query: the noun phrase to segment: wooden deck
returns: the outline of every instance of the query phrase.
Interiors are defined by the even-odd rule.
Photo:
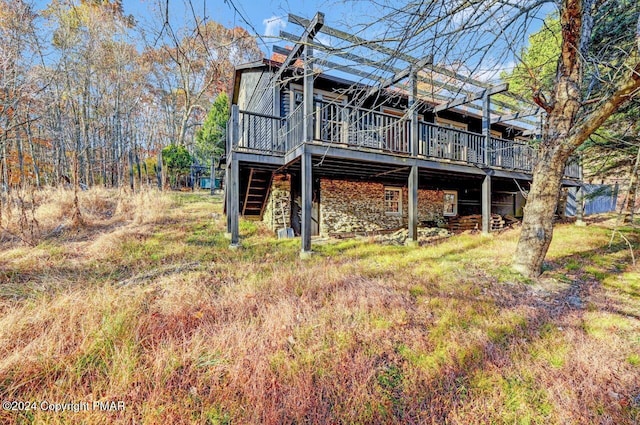
[[[523,142],[492,137],[487,141],[486,135],[441,126],[423,121],[418,122],[418,147],[412,147],[411,120],[409,114],[400,117],[379,112],[331,103],[314,101],[313,116],[313,143],[322,145],[355,148],[362,151],[387,153],[403,157],[414,157],[441,162],[465,164],[479,167],[505,170],[531,174],[536,154],[535,149]],[[283,156],[300,146],[303,142],[303,108],[300,104],[288,117],[284,118],[244,111],[238,111],[237,123],[238,135],[230,147],[235,151]],[[577,157],[570,161],[565,170],[565,178],[580,179],[580,165]],[[232,115],[229,126],[235,126]]]

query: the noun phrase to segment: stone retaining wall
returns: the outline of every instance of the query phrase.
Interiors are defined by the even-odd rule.
[[[323,178],[320,182],[320,235],[328,235],[342,233],[373,232],[406,228],[408,224],[408,187],[404,187],[385,185],[380,183],[329,179]],[[290,218],[291,212],[291,176],[276,175],[273,180],[270,194],[262,220],[274,231],[291,226]],[[443,225],[445,221],[443,215],[443,191],[418,190],[418,222],[428,222],[432,226],[436,223]],[[396,215],[385,212],[385,205],[384,201],[385,187],[397,187],[402,189],[402,215]],[[283,207],[285,220],[283,220]]]
[[[408,187],[402,187],[402,215],[396,215],[385,212],[384,196],[386,187],[396,187],[372,182],[357,182],[344,180],[322,179],[320,183],[321,215],[321,222],[320,231],[323,236],[337,233],[372,232],[407,227],[408,219]],[[443,222],[443,191],[418,190],[418,222]]]
[[[275,231],[286,227],[290,227],[291,195],[291,187],[290,176],[286,175],[275,175],[273,179],[269,197],[263,216],[263,222],[268,225],[271,229]]]

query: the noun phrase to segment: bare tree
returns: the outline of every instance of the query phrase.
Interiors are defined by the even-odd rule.
[[[186,145],[188,129],[194,135],[194,127],[201,123],[212,100],[219,92],[230,92],[233,76],[234,66],[262,58],[262,54],[252,36],[241,27],[227,28],[217,22],[211,21],[202,22],[198,19],[191,23],[184,23],[174,29],[167,14],[166,4],[159,3],[160,15],[167,20],[157,19],[149,33],[151,39],[144,55],[149,72],[149,80],[163,105],[170,143]]]
[[[521,235],[515,252],[513,268],[529,277],[538,277],[553,234],[553,217],[556,210],[562,178],[568,159],[589,136],[626,102],[637,95],[640,87],[640,23],[638,2],[606,0],[563,0],[555,2],[535,0],[447,1],[422,1],[407,4],[390,0],[368,4],[362,14],[372,16],[368,24],[352,27],[353,33],[369,33],[378,37],[378,43],[396,51],[399,58],[404,51],[418,57],[433,55],[435,66],[456,71],[459,77],[484,73],[493,65],[497,74],[501,64],[518,55],[530,32],[555,6],[559,15],[561,31],[561,46],[556,75],[550,91],[536,90],[529,98],[545,110],[544,126],[524,215]],[[363,8],[360,2],[352,2],[354,8]]]

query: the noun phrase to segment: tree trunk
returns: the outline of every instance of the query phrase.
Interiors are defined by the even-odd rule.
[[[7,156],[8,157],[7,147],[8,139],[5,134],[2,141],[1,145],[0,165],[1,171],[0,192],[10,192],[10,185]]]
[[[74,161],[73,180],[74,196],[72,222],[73,227],[77,227],[83,225],[83,221],[79,204],[78,190],[79,188],[79,163],[78,159],[79,153],[77,150],[74,154]]]
[[[26,184],[26,177],[24,167],[24,157],[23,150],[22,137],[18,136],[16,139],[16,149],[18,157],[19,171],[19,186],[22,187]]]
[[[215,181],[215,175],[216,161],[214,157],[212,156],[211,160],[210,175],[210,194],[214,196],[215,189],[214,185]]]
[[[163,182],[164,184],[163,175],[163,168],[162,153],[161,148],[158,153],[157,168],[157,178],[158,188],[161,192],[163,189]]]
[[[35,151],[32,132],[31,127],[31,120],[27,120],[27,136],[29,144],[32,161],[32,165],[34,174],[35,182],[35,186],[40,189],[41,184],[40,171],[37,162],[37,156]]]
[[[552,239],[553,229],[553,217],[557,207],[562,178],[567,159],[582,142],[575,141],[570,138],[581,103],[581,92],[579,83],[582,75],[582,64],[576,50],[576,45],[583,47],[580,41],[582,32],[583,4],[581,0],[570,0],[563,3],[560,18],[562,29],[562,44],[553,96],[550,102],[534,95],[534,99],[539,106],[546,110],[547,114],[542,133],[542,141],[538,155],[538,160],[533,171],[533,180],[524,211],[522,228],[513,263],[513,268],[527,277],[536,278],[541,274],[543,261]],[[584,130],[579,136],[589,137]]]
[[[134,164],[133,153],[130,148],[128,154],[129,172],[130,191],[135,192],[134,177]]]
[[[524,210],[524,215],[520,238],[517,246],[513,264],[513,268],[527,277],[535,278],[541,273],[543,261],[552,239],[553,229],[553,219],[557,206],[565,163],[563,156],[558,152],[548,152],[537,164],[534,170],[532,183]]]

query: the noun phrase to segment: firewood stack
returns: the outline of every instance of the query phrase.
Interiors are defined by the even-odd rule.
[[[468,216],[461,216],[450,218],[448,226],[449,230],[454,231],[481,230],[482,228],[482,215],[470,215]],[[506,223],[502,216],[495,214],[491,214],[490,226],[493,231],[505,228]]]
[[[492,214],[491,217],[490,223],[491,229],[492,231],[499,230],[503,229],[505,226],[505,221],[501,215],[496,214]]]

